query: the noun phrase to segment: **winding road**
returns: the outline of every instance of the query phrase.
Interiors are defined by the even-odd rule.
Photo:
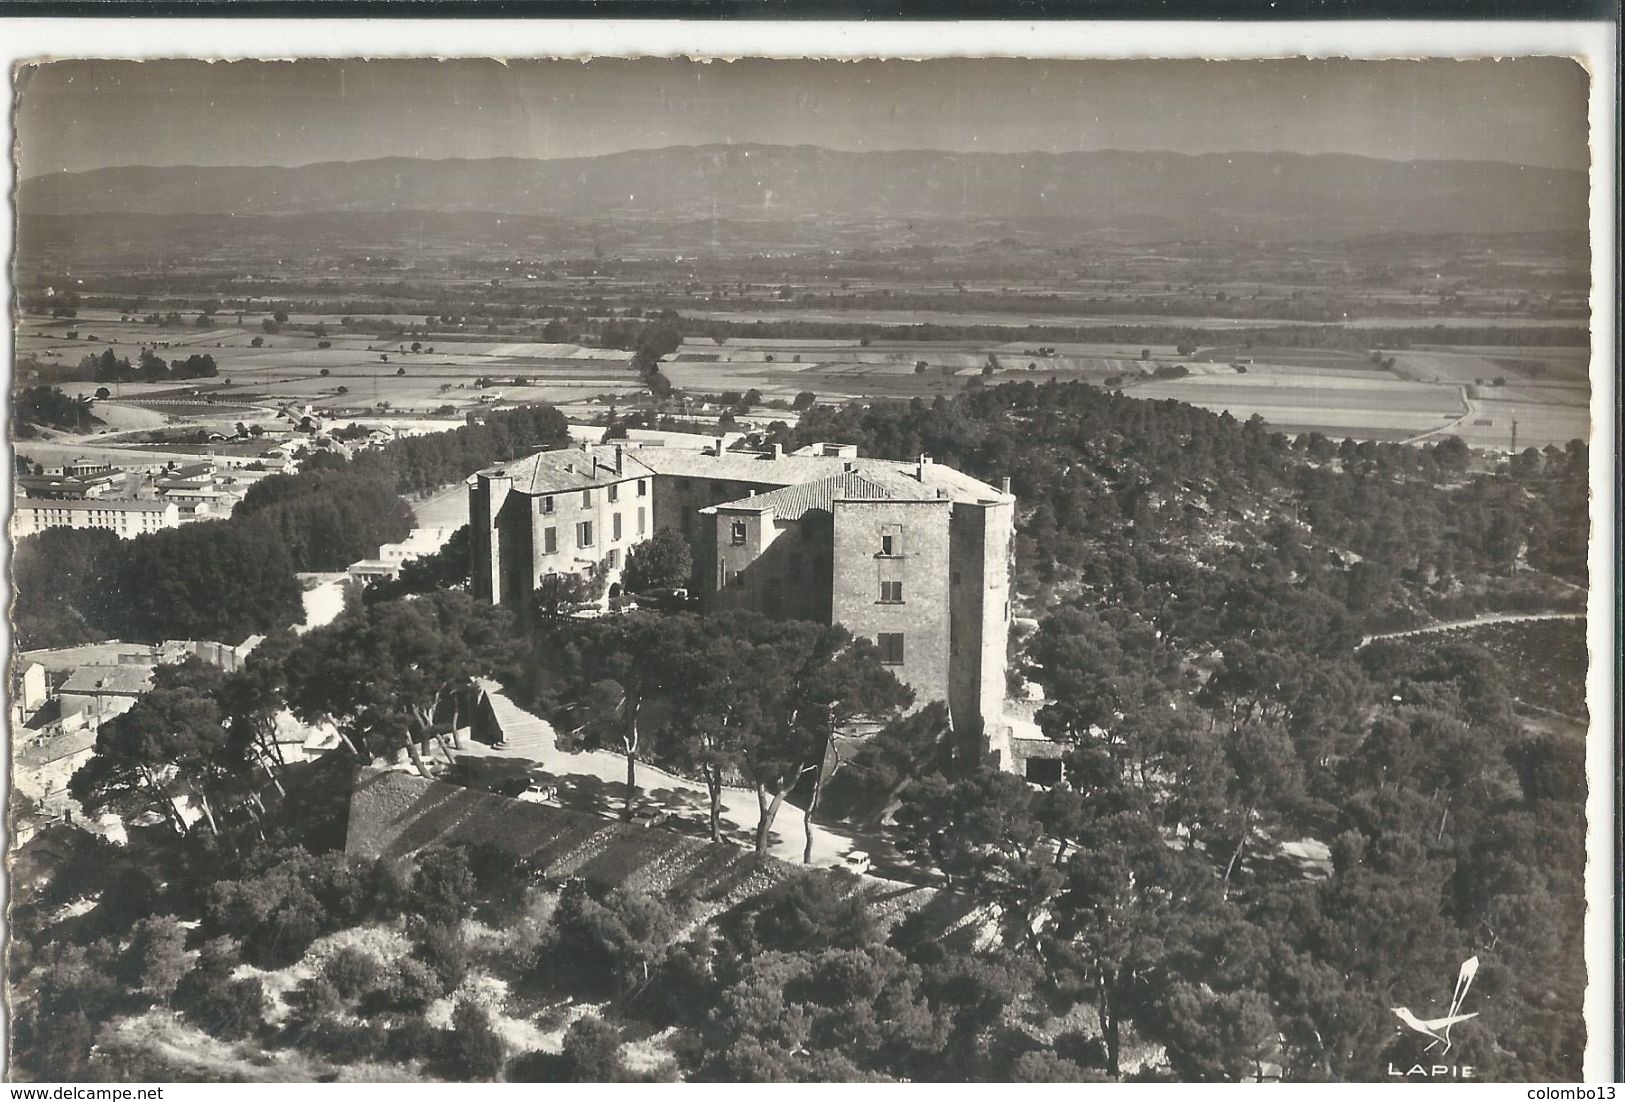
[[[1494,624],[1528,622],[1547,620],[1584,620],[1587,614],[1575,612],[1546,612],[1536,613],[1489,614],[1471,619],[1445,622],[1397,632],[1383,633],[1364,636],[1355,649],[1360,649],[1375,641],[1400,638],[1465,629]]]

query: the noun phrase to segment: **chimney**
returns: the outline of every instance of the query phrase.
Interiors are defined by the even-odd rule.
[[[933,460],[929,455],[921,454],[918,458],[916,470],[915,474],[918,481],[925,482],[925,468],[932,464]]]
[[[726,436],[719,436],[715,438],[715,453],[718,457],[726,453]]]
[[[1001,479],[1001,492],[1006,495],[1011,494],[1011,480],[1010,476],[1003,476]]]
[[[565,463],[564,468],[567,473],[575,474],[575,465],[573,461]]]
[[[846,460],[843,464],[843,471],[850,474],[855,468],[855,464],[850,460]]]
[[[590,440],[582,439],[580,446],[582,451],[590,453],[592,446]]]
[[[616,444],[614,450],[614,473],[618,476],[622,475],[623,471],[624,453],[624,448],[621,444]]]
[[[772,459],[777,460],[783,457],[783,447],[781,443],[774,442],[771,446],[770,453]]]

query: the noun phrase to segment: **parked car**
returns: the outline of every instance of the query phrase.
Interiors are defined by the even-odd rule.
[[[549,803],[556,802],[558,794],[557,784],[549,780],[534,777],[529,779],[523,791],[518,798],[530,802],[540,802]]]
[[[855,874],[865,874],[870,870],[871,864],[870,854],[863,851],[855,850],[848,853],[842,858],[841,867]]]
[[[639,607],[661,611],[686,611],[694,609],[699,603],[697,598],[691,597],[686,588],[661,588],[633,595],[633,599]]]
[[[631,820],[632,824],[648,827],[660,826],[668,821],[670,816],[667,811],[654,805],[645,804],[635,808]]]

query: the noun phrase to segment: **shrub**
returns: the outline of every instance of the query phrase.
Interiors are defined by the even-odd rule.
[[[427,965],[418,960],[409,958],[400,962],[397,973],[383,989],[383,1001],[390,1007],[406,1010],[420,1010],[445,993],[446,989],[435,972]]]
[[[454,990],[462,981],[466,974],[468,963],[468,951],[459,927],[431,924],[426,929],[417,953],[433,972],[447,991]]]
[[[375,959],[366,953],[353,947],[343,947],[328,960],[324,969],[324,977],[342,998],[354,1000],[370,990],[377,984],[380,969]]]
[[[506,1061],[506,1047],[501,1037],[492,1026],[487,1012],[472,1002],[460,1000],[453,1013],[451,1035],[446,1046],[445,1061],[464,1076],[478,1080],[492,1080],[500,1074]]]
[[[627,1079],[627,1070],[621,1055],[621,1044],[618,1029],[597,1018],[582,1018],[573,1023],[563,1038],[562,1051],[566,1081],[574,1082],[619,1082]]]
[[[494,845],[484,844],[473,844],[463,847],[478,894],[484,897],[516,895],[525,887],[526,877],[520,859],[510,851]],[[466,565],[467,553],[465,547],[460,557],[463,562],[463,577],[466,578]]]
[[[206,1032],[223,1039],[238,1039],[248,1036],[263,1024],[265,999],[262,982],[257,976],[231,981],[217,972],[195,971],[183,979],[176,992],[176,1002],[193,1022]]]
[[[467,852],[461,848],[428,850],[421,855],[411,883],[409,908],[435,924],[451,925],[457,923],[470,911],[476,885]]]
[[[391,1060],[403,1062],[415,1059],[424,1059],[435,1063],[441,1059],[448,1035],[446,1031],[432,1027],[422,1016],[414,1015],[403,1020],[389,1030],[384,1050]]]
[[[1010,1067],[1009,1080],[1014,1083],[1072,1083],[1094,1078],[1077,1065],[1050,1052],[1034,1051],[1019,1056]]]
[[[316,976],[301,983],[295,993],[295,1004],[301,1018],[308,1021],[313,1021],[342,1012],[346,1005],[346,999],[329,979],[323,976]]]
[[[129,978],[132,983],[156,999],[167,1001],[191,966],[184,952],[185,934],[174,915],[145,918],[137,925],[131,947],[126,957]]]
[[[390,1039],[389,1031],[382,1023],[366,1021],[345,1021],[328,1017],[315,1022],[305,1034],[306,1044],[310,1049],[338,1062],[347,1063],[370,1061],[382,1055]]]
[[[541,1051],[529,1051],[512,1058],[503,1077],[510,1083],[550,1083],[566,1081],[567,1065],[562,1055]]]

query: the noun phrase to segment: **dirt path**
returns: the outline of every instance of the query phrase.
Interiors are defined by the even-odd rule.
[[[1457,388],[1465,411],[1459,416],[1445,424],[1428,431],[1401,441],[1404,444],[1412,444],[1452,430],[1458,428],[1479,411],[1473,399],[1468,397],[1467,388],[1464,384]]]
[[[1446,622],[1398,632],[1382,633],[1363,637],[1356,649],[1362,648],[1372,642],[1376,641],[1458,630],[1493,624],[1529,622],[1548,620],[1584,620],[1587,614],[1572,612],[1546,612],[1542,613],[1490,614],[1470,619]]]

